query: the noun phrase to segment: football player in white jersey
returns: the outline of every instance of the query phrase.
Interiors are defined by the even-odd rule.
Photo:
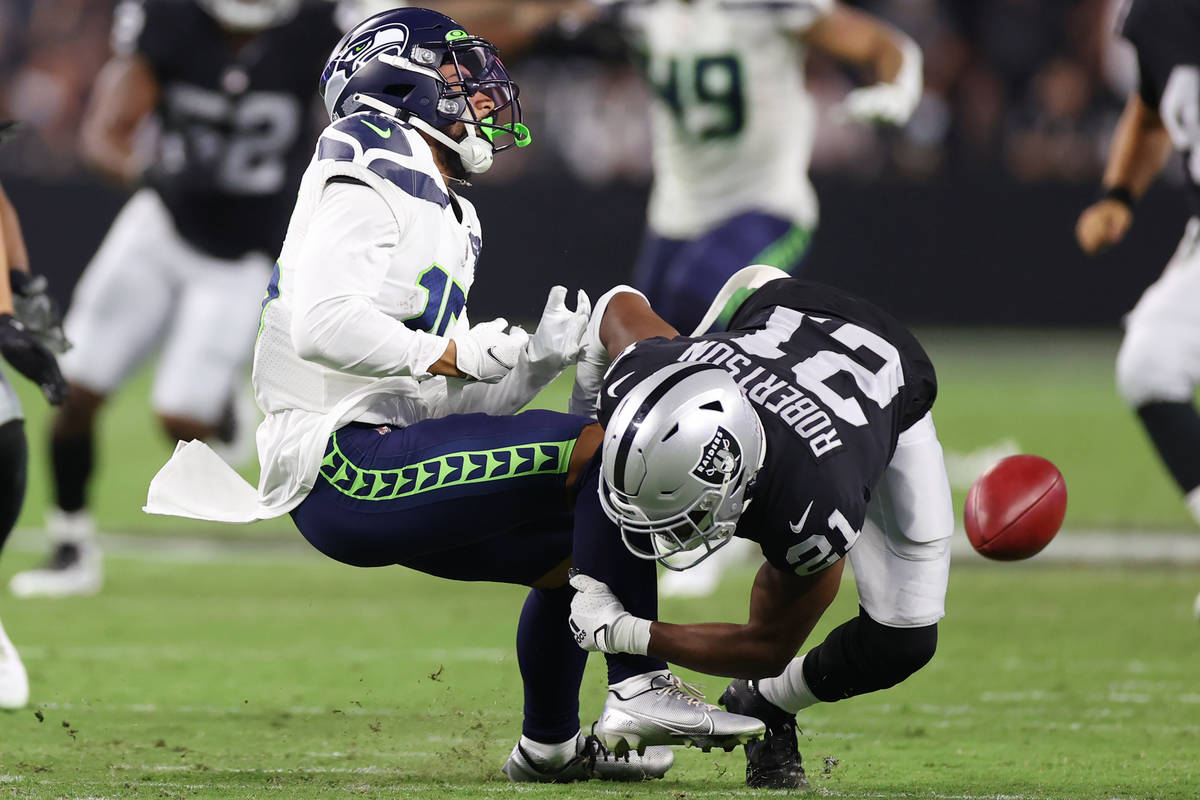
[[[635,271],[634,285],[645,293],[657,312],[678,330],[691,332],[726,279],[747,264],[766,264],[797,275],[818,222],[818,200],[807,176],[816,122],[813,100],[805,86],[805,61],[810,48],[865,70],[878,82],[851,91],[836,110],[840,118],[903,125],[916,109],[923,87],[921,51],[908,36],[869,15],[830,0],[593,0],[614,13],[632,45],[655,100],[651,110],[654,172],[646,232]],[[714,590],[723,567],[736,558],[735,548],[729,549],[688,572],[665,574],[661,588],[664,595],[705,595]]]
[[[652,110],[654,181],[648,211],[648,231],[634,281],[665,319],[679,330],[691,331],[725,280],[748,263],[770,264],[792,273],[801,262],[818,219],[816,197],[807,176],[815,125],[813,102],[805,87],[805,61],[809,48],[870,71],[878,83],[850,92],[838,112],[854,120],[904,124],[914,111],[922,92],[922,58],[918,46],[904,34],[870,16],[830,0],[596,0],[616,14],[638,56],[646,80],[656,97]]]
[[[44,292],[45,279],[30,274],[28,257],[17,214],[4,191],[0,187],[0,276],[6,276],[0,283],[0,353],[9,364],[40,387],[50,404],[62,403],[67,387],[53,354],[40,339],[65,345],[54,306]],[[0,373],[0,552],[17,519],[23,502],[26,486],[27,446],[20,403],[8,380]],[[29,695],[27,674],[17,652],[0,623],[0,709],[16,709],[26,705]],[[1,140],[13,123],[0,123]]]
[[[516,87],[492,46],[438,12],[407,7],[364,20],[343,38],[325,67],[320,88],[331,120],[305,173],[279,261],[265,297],[254,361],[255,396],[266,417],[256,433],[262,476],[256,492],[199,440],[180,447],[151,484],[146,510],[229,522],[288,515],[311,544],[329,557],[356,566],[401,565],[450,579],[502,581],[530,587],[517,632],[517,652],[525,690],[525,726],[503,770],[515,782],[659,777],[670,767],[672,742],[729,747],[764,734],[762,722],[697,702],[658,659],[626,654],[608,657],[611,692],[605,706],[641,744],[654,747],[620,758],[580,732],[577,696],[585,662],[567,627],[571,593],[565,574],[573,558],[620,589],[625,576],[608,571],[611,548],[599,553],[573,550],[579,529],[609,525],[598,503],[600,428],[587,417],[544,411],[514,414],[578,356],[591,305],[581,292],[575,312],[564,306],[565,288],[554,287],[533,336],[508,328],[503,319],[469,325],[465,310],[483,240],[475,210],[455,189],[490,167],[495,153],[532,141],[520,114]],[[649,589],[623,599],[647,619],[657,614],[651,563]]]

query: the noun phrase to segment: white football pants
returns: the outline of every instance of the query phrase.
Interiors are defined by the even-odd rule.
[[[945,616],[945,599],[948,583],[951,538],[954,528],[954,511],[941,448],[931,414],[927,415],[900,434],[895,454],[874,491],[862,532],[848,556],[856,581],[861,605],[876,622],[895,627],[919,627],[933,624]]]
[[[261,301],[271,274],[271,260],[264,254],[254,252],[236,260],[218,259],[193,249],[178,233],[164,204],[152,188],[139,190],[123,208],[77,286],[63,327],[74,347],[59,360],[66,378],[105,396],[118,388],[156,347],[162,351],[152,390],[152,405],[156,412],[208,424],[217,422],[253,350]]]

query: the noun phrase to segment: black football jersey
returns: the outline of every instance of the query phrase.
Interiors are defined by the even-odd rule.
[[[1182,153],[1189,186],[1189,200],[1193,214],[1200,214],[1200,82],[1200,2],[1196,0],[1133,0],[1128,5],[1121,32],[1135,46],[1140,71],[1139,92],[1144,102],[1159,113],[1176,149]]]
[[[161,128],[159,155],[145,179],[162,197],[181,235],[198,249],[223,258],[236,258],[250,251],[279,252],[302,173],[310,159],[316,132],[315,92],[325,61],[342,34],[334,21],[335,4],[326,0],[307,0],[291,20],[249,38],[235,39],[193,0],[124,0],[114,16],[114,46],[118,53],[138,54],[147,60],[161,88],[157,112]]]
[[[639,342],[620,357],[605,377],[599,419],[604,425],[636,379],[672,362],[707,362],[726,368],[758,411],[766,437],[766,461],[750,490],[751,501],[739,521],[736,535],[759,542],[768,561],[778,568],[805,574],[823,569],[845,555],[861,532],[872,490],[893,456],[899,433],[920,419],[931,408],[937,391],[933,366],[915,338],[893,318],[865,301],[831,287],[798,279],[779,279],[760,288],[740,306],[727,331],[699,337],[659,338]]]

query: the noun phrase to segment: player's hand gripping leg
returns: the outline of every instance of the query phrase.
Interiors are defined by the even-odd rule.
[[[642,293],[628,286],[616,286],[600,297],[595,305],[584,336],[583,351],[577,366],[576,377],[569,404],[570,413],[595,418],[604,374],[613,360],[629,345],[642,339],[663,336],[670,338],[678,337],[678,332],[655,313]]]

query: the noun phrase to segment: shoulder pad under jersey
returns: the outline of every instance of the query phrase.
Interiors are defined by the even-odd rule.
[[[429,158],[421,158],[416,148],[428,148],[413,128],[390,117],[374,112],[361,112],[343,118],[333,123],[322,133],[317,146],[317,159],[350,162],[364,167],[411,196],[446,208],[450,202],[448,193],[434,176],[421,169],[420,162]]]

